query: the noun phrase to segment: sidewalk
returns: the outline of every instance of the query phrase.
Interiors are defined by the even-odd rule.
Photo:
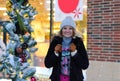
[[[90,61],[90,65],[88,69],[87,70],[87,81],[120,81],[120,63],[110,62],[106,62],[94,61]]]
[[[86,81],[120,81],[120,63],[110,62],[95,61],[90,61],[90,65],[86,72],[87,77]],[[39,80],[40,81],[51,81],[48,79],[50,71],[49,69],[43,70],[42,69],[40,70],[39,68],[40,72],[39,70],[40,74],[41,74],[41,72],[45,71],[44,72],[44,74],[43,75],[40,75]],[[46,74],[47,73],[49,74]]]

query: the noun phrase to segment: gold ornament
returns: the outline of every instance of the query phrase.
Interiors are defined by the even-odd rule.
[[[12,2],[10,2],[9,0],[7,1],[6,2],[6,8],[10,13],[13,9],[12,8]]]

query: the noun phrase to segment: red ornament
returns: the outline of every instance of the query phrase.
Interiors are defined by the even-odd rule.
[[[21,62],[24,63],[22,62],[26,62],[26,54],[19,54],[20,59],[21,57]]]
[[[31,81],[36,81],[36,78],[35,77],[31,77]]]
[[[66,13],[70,13],[74,11],[78,5],[78,4],[80,0],[58,0],[58,3],[59,7],[62,11],[62,12]]]

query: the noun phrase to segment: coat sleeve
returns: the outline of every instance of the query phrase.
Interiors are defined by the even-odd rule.
[[[46,67],[49,68],[56,66],[59,60],[59,57],[55,55],[54,50],[55,47],[57,43],[55,39],[53,39],[51,43],[50,44],[50,45],[48,49],[47,56],[46,54],[45,61],[44,62]]]
[[[83,43],[82,39],[80,38],[78,38],[75,42],[77,47],[77,51],[76,55],[72,57],[72,59],[76,66],[82,69],[87,69],[89,65],[89,62],[87,52]]]

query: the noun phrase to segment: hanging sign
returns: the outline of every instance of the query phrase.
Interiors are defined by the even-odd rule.
[[[55,0],[55,21],[62,21],[66,16],[70,16],[75,20],[83,20],[83,0]]]

